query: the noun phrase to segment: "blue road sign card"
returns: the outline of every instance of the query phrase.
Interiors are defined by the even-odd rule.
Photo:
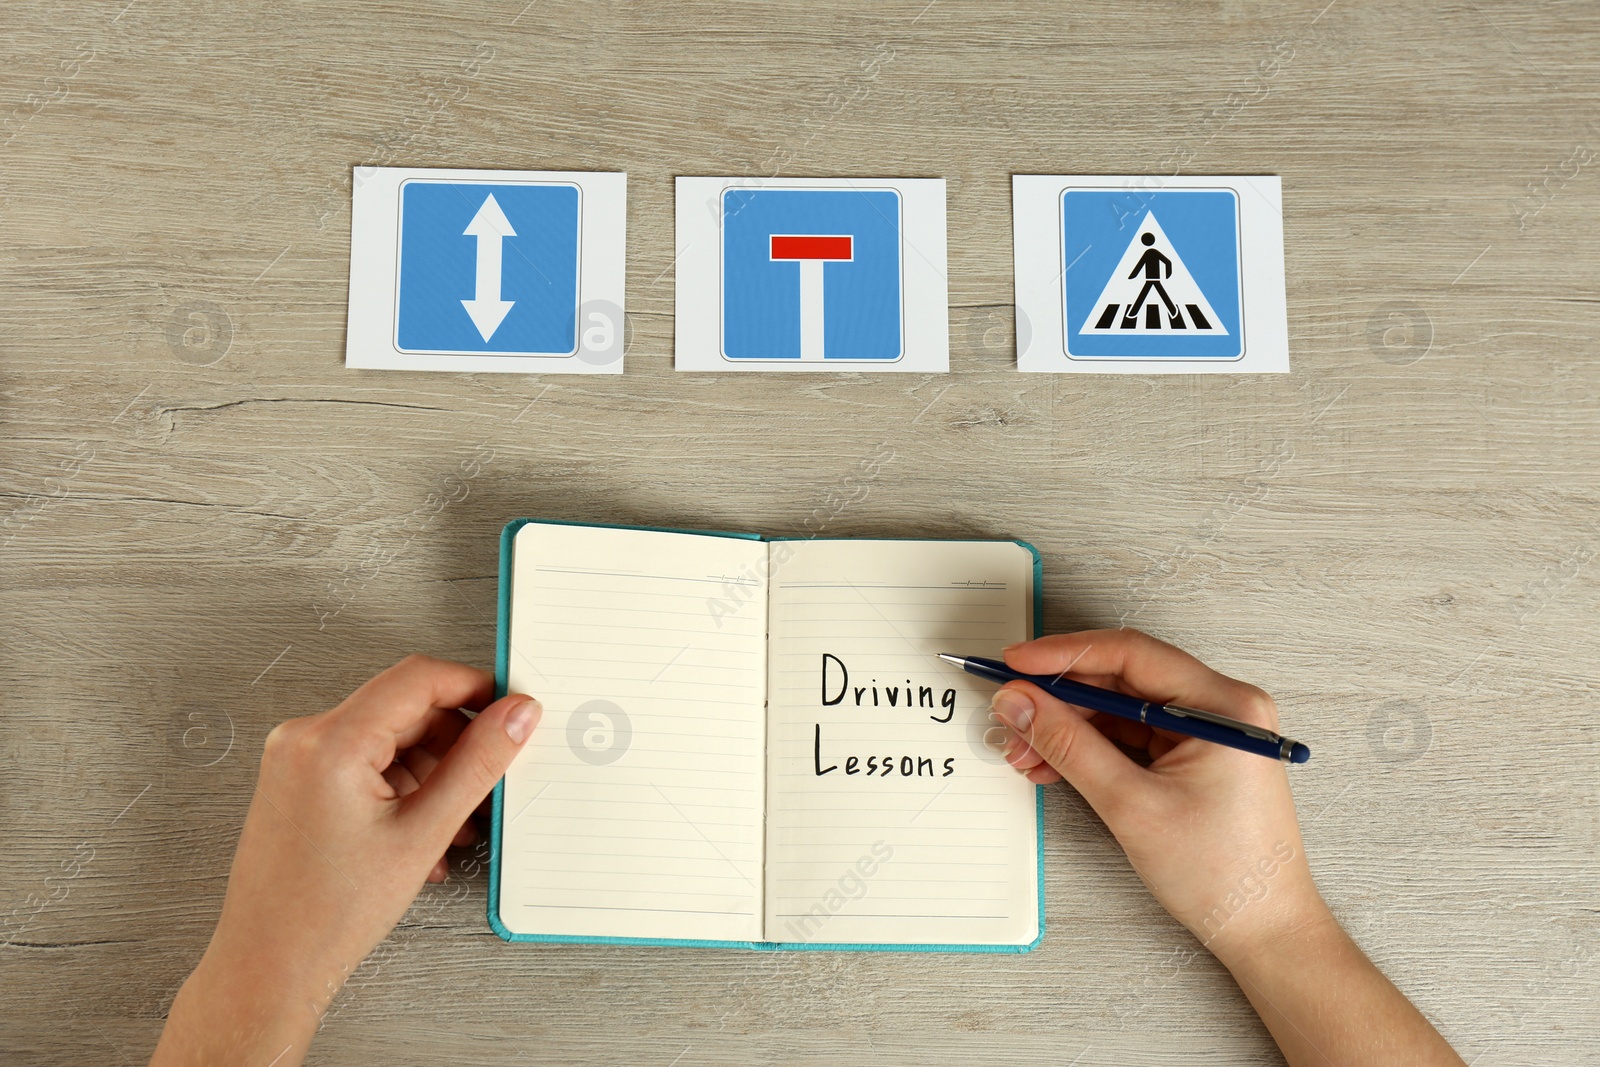
[[[623,296],[626,180],[623,174],[357,169],[353,205],[351,292],[346,366],[438,370],[597,373],[620,373],[624,343]]]
[[[577,348],[577,297],[581,246],[579,228],[581,193],[572,183],[493,184],[415,179],[404,182],[400,190],[399,281],[396,346],[400,351],[457,354],[480,352],[557,356],[573,355]]]
[[[1114,177],[1014,176],[1015,273],[1019,369],[1027,371],[1106,372],[1267,372],[1288,370],[1280,181],[1275,177]]]
[[[747,179],[679,178],[678,183],[678,259],[676,367],[681,370],[883,370],[942,371],[948,367],[943,180],[791,179],[764,183]]]

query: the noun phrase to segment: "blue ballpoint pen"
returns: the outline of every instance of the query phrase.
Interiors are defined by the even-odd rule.
[[[958,666],[968,673],[1003,684],[1015,680],[1027,681],[1060,700],[1084,708],[1286,762],[1305,763],[1311,758],[1308,747],[1264,728],[1206,711],[1146,701],[1060,676],[1030,675],[1015,671],[999,660],[938,654],[938,658]]]

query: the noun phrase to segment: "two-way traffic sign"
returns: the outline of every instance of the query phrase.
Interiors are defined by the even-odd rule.
[[[362,167],[352,173],[349,312],[344,362],[351,368],[463,372],[621,374],[627,339],[625,311],[627,177],[624,173]]]
[[[395,344],[402,353],[493,353],[534,355],[570,355],[577,352],[581,194],[574,183],[491,183],[411,180],[400,189],[399,256]]]

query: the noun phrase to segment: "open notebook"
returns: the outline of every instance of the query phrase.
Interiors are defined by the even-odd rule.
[[[1043,921],[1040,795],[992,746],[991,686],[934,658],[939,651],[998,657],[1002,646],[1036,635],[1039,559],[1032,547],[1015,541],[769,540],[753,536],[518,520],[503,533],[497,671],[500,690],[534,693],[545,705],[543,721],[494,794],[489,920],[506,940],[797,948],[1022,952],[1039,943]]]

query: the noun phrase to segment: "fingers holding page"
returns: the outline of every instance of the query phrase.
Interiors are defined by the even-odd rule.
[[[396,736],[397,743],[403,747],[428,753],[434,758],[434,762],[443,757],[457,741],[471,719],[459,708],[438,708],[427,711],[415,727]]]
[[[434,739],[437,745],[452,728],[450,720],[460,718],[457,708],[483,708],[493,697],[494,680],[492,674],[463,664],[420,655],[409,656],[367,681],[328,715],[338,730],[384,740],[398,749],[408,748],[426,737],[443,733]]]
[[[524,694],[511,694],[484,709],[462,733],[456,744],[441,758],[429,774],[425,786],[408,799],[407,808],[423,832],[457,837],[462,827],[493,788],[531,734],[543,710],[538,701]]]

